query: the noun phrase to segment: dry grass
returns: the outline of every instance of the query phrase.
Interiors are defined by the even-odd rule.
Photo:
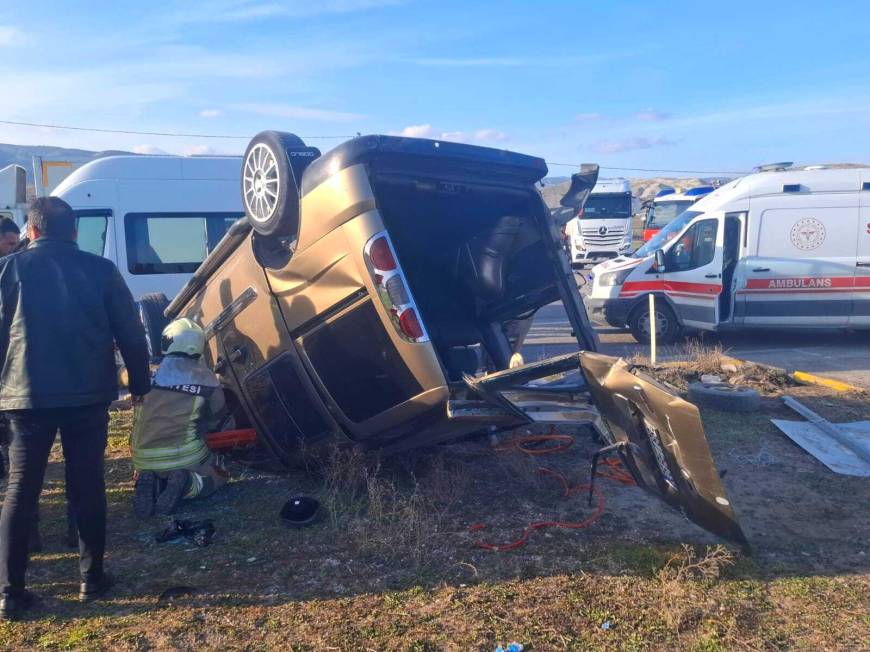
[[[752,363],[743,362],[729,357],[720,345],[707,346],[701,341],[692,339],[687,341],[681,350],[679,360],[660,363],[653,369],[648,356],[637,354],[628,360],[634,366],[681,391],[687,391],[689,383],[700,380],[703,375],[715,375],[732,384],[748,386],[757,390],[763,395],[776,396],[799,384],[786,373],[777,369]],[[663,351],[663,355],[673,355],[672,351]]]
[[[870,648],[870,587],[866,568],[845,535],[866,539],[860,516],[865,485],[813,473],[808,467],[768,467],[763,477],[737,466],[728,474],[729,489],[761,551],[754,559],[740,558],[721,546],[705,547],[711,539],[680,516],[663,510],[636,488],[604,484],[608,507],[602,519],[584,531],[539,531],[524,547],[506,554],[474,549],[469,524],[484,521],[493,540],[510,540],[530,520],[553,517],[576,518],[589,513],[584,501],[564,499],[557,485],[534,472],[539,465],[554,466],[573,481],[586,480],[589,453],[596,445],[574,431],[577,443],[563,455],[534,458],[514,452],[494,452],[488,441],[455,445],[395,459],[353,449],[333,449],[308,463],[311,471],[277,475],[235,463],[235,479],[218,495],[188,507],[187,517],[214,517],[219,535],[209,548],[154,544],[151,535],[163,523],[138,523],[130,514],[130,469],[126,446],[130,415],[122,412],[114,415],[109,447],[110,565],[122,582],[106,602],[79,606],[73,599],[75,554],[59,547],[63,510],[62,471],[55,451],[43,508],[46,552],[35,557],[30,572],[31,586],[45,598],[45,606],[22,623],[0,623],[0,649],[86,650],[239,649],[338,650],[487,650],[516,639],[530,652],[554,650],[853,650]],[[319,525],[288,531],[275,518],[282,501],[299,492],[319,497],[329,515]],[[155,597],[170,585],[195,585],[198,594],[161,607]],[[710,429],[713,446],[735,447],[734,420],[730,417]],[[781,514],[781,504],[801,505],[803,522],[798,532],[786,530],[793,514]],[[758,446],[761,417],[739,439],[740,447]],[[817,540],[824,554],[802,555]],[[831,540],[806,536],[812,531],[830,531]],[[867,406],[856,402],[857,418],[868,418]],[[790,453],[787,447],[773,449],[782,462]],[[828,496],[852,495],[846,506]],[[776,542],[762,538],[760,528],[776,535]],[[821,512],[835,502],[841,511]]]
[[[335,536],[342,538],[364,555],[376,555],[391,559],[399,558],[410,559],[418,570],[433,558],[430,549],[442,528],[443,522],[461,484],[459,478],[447,471],[443,458],[437,455],[426,462],[413,459],[386,467],[378,453],[365,453],[359,448],[332,447],[320,461],[319,469],[323,479],[323,501]],[[418,465],[424,466],[424,482],[419,480],[415,470]]]

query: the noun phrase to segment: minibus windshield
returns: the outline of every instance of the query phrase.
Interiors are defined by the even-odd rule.
[[[702,213],[701,211],[685,211],[666,226],[654,237],[633,253],[633,257],[640,258],[644,258],[653,254],[657,249],[661,249],[674,237],[680,233],[691,220]]]
[[[649,228],[662,228],[671,222],[695,202],[692,200],[673,200],[664,202],[654,202],[650,207],[646,226]]]

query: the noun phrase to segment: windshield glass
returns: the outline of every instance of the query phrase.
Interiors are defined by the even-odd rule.
[[[647,220],[647,228],[662,228],[667,225],[690,206],[694,203],[692,200],[675,200],[663,202],[655,202],[651,204]]]
[[[590,195],[579,217],[582,219],[625,219],[631,217],[632,202],[630,193],[620,193],[618,194],[594,194]]]
[[[635,258],[644,258],[653,254],[657,249],[661,249],[674,237],[680,233],[691,220],[702,213],[701,211],[684,211],[679,217],[673,220],[649,241],[632,254]]]

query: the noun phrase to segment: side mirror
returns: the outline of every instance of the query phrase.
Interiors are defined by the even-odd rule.
[[[655,250],[655,263],[657,272],[662,273],[666,271],[665,256],[665,252],[661,249]]]

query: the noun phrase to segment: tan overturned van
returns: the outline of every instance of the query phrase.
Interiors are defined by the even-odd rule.
[[[240,411],[279,458],[290,462],[301,447],[341,440],[393,450],[429,445],[489,427],[512,427],[532,423],[588,423],[601,438],[605,453],[619,454],[639,483],[707,529],[745,545],[707,446],[697,409],[615,359],[595,354],[597,343],[559,239],[559,231],[535,186],[548,170],[542,159],[500,150],[446,142],[386,136],[360,136],[323,155],[291,134],[264,131],[250,142],[244,159],[241,189],[247,217],[235,224],[166,311],[167,318],[192,317],[206,327],[208,357]],[[509,361],[522,343],[523,324],[542,306],[561,300],[578,343],[578,352],[509,369]],[[582,205],[598,177],[594,165],[574,177],[569,200]]]

